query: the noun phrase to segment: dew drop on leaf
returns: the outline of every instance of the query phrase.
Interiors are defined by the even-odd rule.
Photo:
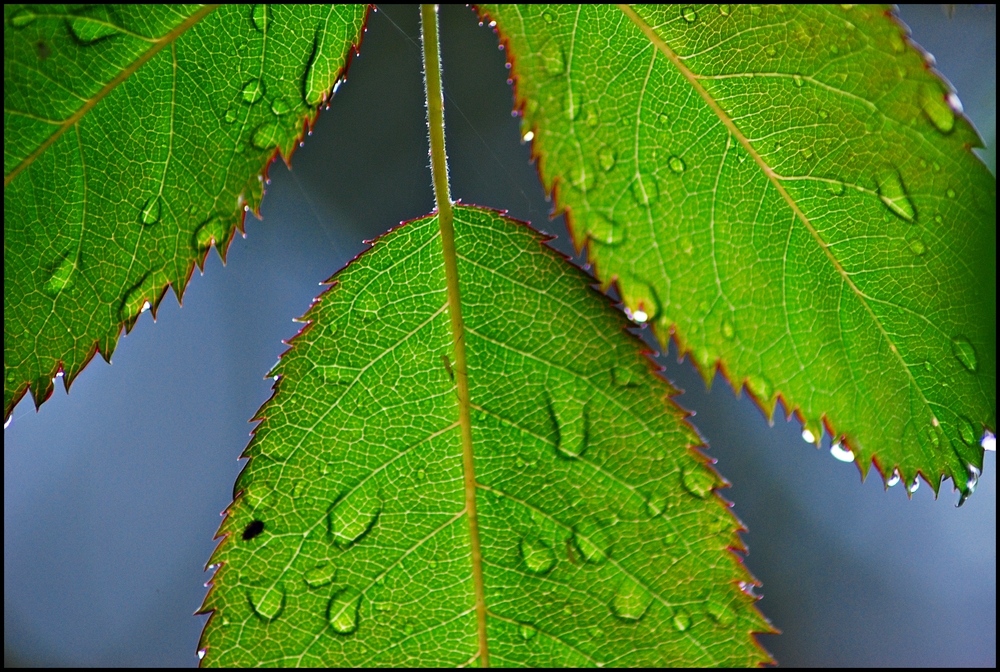
[[[721,328],[723,336],[727,340],[733,340],[735,336],[735,329],[732,321],[729,317],[725,317],[722,322]]]
[[[84,44],[90,44],[102,38],[118,33],[118,28],[111,24],[105,21],[93,18],[80,16],[67,18],[67,22],[72,33],[77,40]]]
[[[648,176],[644,178],[640,175],[631,183],[631,192],[636,203],[641,206],[645,207],[656,201],[659,195],[658,186],[656,180]]]
[[[838,460],[847,463],[854,461],[854,453],[840,442],[834,442],[831,446],[830,451],[831,455]]]
[[[610,606],[612,614],[621,620],[637,622],[646,612],[653,600],[653,596],[643,587],[631,578],[626,578],[618,588],[612,599]]]
[[[671,155],[668,160],[668,165],[671,171],[677,174],[683,173],[686,169],[686,165],[682,158],[675,155]]]
[[[603,147],[598,154],[598,160],[602,170],[605,172],[611,171],[614,167],[616,163],[616,153],[610,147]]]
[[[905,50],[905,41],[903,36],[899,31],[894,31],[890,34],[889,39],[890,45],[895,53],[903,53]]]
[[[963,443],[970,446],[975,445],[979,443],[979,436],[972,421],[968,418],[964,416],[959,416],[957,420],[958,426],[959,436]]]
[[[36,20],[37,14],[30,9],[20,9],[11,18],[11,22],[14,28],[23,28]]]
[[[275,119],[261,123],[254,131],[252,137],[252,143],[257,149],[266,150],[276,146],[280,142],[282,129],[282,124]]]
[[[251,17],[254,26],[258,31],[265,32],[268,18],[268,8],[266,4],[257,4],[253,6]]]
[[[955,114],[948,100],[948,96],[937,83],[926,82],[921,85],[919,93],[921,109],[937,130],[946,135],[953,130],[955,123]]]
[[[241,91],[242,100],[246,103],[252,105],[257,103],[263,98],[265,91],[264,83],[259,79],[252,79],[245,84]]]
[[[715,483],[715,478],[703,467],[699,465],[687,467],[683,470],[682,477],[682,483],[684,487],[688,492],[697,497],[703,499],[709,496]]]
[[[768,405],[773,395],[773,387],[769,380],[763,376],[749,376],[746,381],[746,386],[749,392],[763,405]]]
[[[426,478],[426,474],[425,470],[421,469],[420,469],[415,472],[415,476],[416,480],[421,481],[425,480]]]
[[[666,510],[667,504],[667,499],[665,495],[659,494],[655,494],[646,499],[646,511],[649,516],[654,518],[661,515]]]
[[[733,6],[730,4],[720,4],[719,7],[720,14],[723,16],[730,16],[732,12]]]
[[[522,558],[528,571],[535,574],[543,574],[549,572],[555,566],[556,558],[553,549],[540,540],[521,539],[519,546]]]
[[[293,110],[295,106],[294,103],[283,97],[273,99],[271,107],[273,113],[277,116],[281,116],[286,114]]]
[[[329,521],[330,531],[335,543],[342,548],[346,548],[358,541],[371,530],[382,510],[383,504],[381,498],[368,495],[362,491],[353,493],[338,502],[329,513]]]
[[[589,228],[589,237],[595,241],[607,245],[615,245],[619,244],[625,240],[626,232],[626,227],[611,217],[600,212],[595,212],[593,217],[588,220]]]
[[[72,285],[73,279],[73,274],[76,267],[75,258],[73,255],[68,255],[61,260],[43,286],[44,292],[51,297],[55,297],[62,291]]]
[[[575,528],[573,539],[573,543],[582,556],[585,562],[592,564],[601,564],[610,556],[613,540],[610,529],[598,525],[586,519]]]
[[[126,293],[119,308],[119,317],[124,321],[129,321],[141,313],[149,304],[148,300],[153,297],[154,288],[152,274],[147,274],[143,279],[129,290]]]
[[[912,239],[909,244],[909,248],[912,253],[917,256],[922,256],[926,251],[926,247],[922,240],[918,239]]]
[[[916,216],[915,211],[898,172],[893,169],[887,169],[878,176],[878,191],[880,200],[887,206],[890,211],[907,222],[914,223]]]
[[[543,19],[548,23],[553,23],[556,18],[554,13],[549,10],[543,11]]]
[[[841,196],[845,193],[846,189],[844,183],[838,180],[832,180],[827,183],[827,190],[831,195],[836,196]]]
[[[951,188],[950,188],[946,190],[946,196],[950,199],[954,199],[957,195],[955,190]]]
[[[911,494],[915,493],[919,487],[919,478],[915,476],[913,481],[907,490]]]
[[[620,366],[614,366],[611,370],[611,376],[613,384],[617,387],[633,387],[638,386],[639,382],[638,374],[633,373],[631,369]]]
[[[283,587],[280,583],[274,586],[266,588],[261,587],[251,588],[248,591],[248,598],[255,614],[266,621],[272,621],[279,615],[283,608],[285,599],[285,595]]]
[[[957,335],[951,338],[952,352],[957,360],[969,371],[973,373],[977,372],[978,363],[976,351],[969,339],[962,335]]]
[[[195,249],[200,251],[208,249],[213,244],[217,245],[223,242],[226,236],[226,228],[222,218],[219,216],[213,216],[199,226],[194,233],[194,245]]]
[[[227,109],[224,116],[224,121],[230,124],[236,121],[237,115],[237,110],[234,105],[230,105]]]
[[[152,225],[160,221],[162,210],[162,198],[159,194],[147,200],[140,212],[140,222],[145,225]]]
[[[981,470],[972,464],[966,463],[967,478],[964,489],[962,491],[956,507],[961,507],[975,491],[978,485],[979,478],[981,474]]]
[[[349,589],[333,597],[330,602],[328,614],[328,619],[334,631],[342,635],[350,635],[358,629],[360,606],[362,595]]]
[[[697,20],[698,16],[696,11],[693,7],[689,6],[685,6],[681,11],[681,15],[684,20],[689,23],[693,23]]]
[[[551,40],[542,50],[541,57],[544,70],[548,75],[553,76],[561,75],[565,72],[566,66],[565,58],[562,49],[558,40]]]
[[[677,631],[682,632],[686,631],[691,625],[691,617],[685,612],[682,611],[677,613],[672,620],[674,627]]]
[[[564,395],[560,389],[553,393],[551,400],[551,410],[557,426],[557,438],[556,449],[561,456],[572,459],[578,458],[585,452],[587,445],[587,409],[584,403],[574,398]]]
[[[735,619],[735,616],[731,609],[722,602],[714,601],[710,601],[706,609],[709,615],[715,622],[724,627],[731,626]]]
[[[323,565],[319,565],[305,573],[304,578],[307,585],[311,588],[320,588],[333,582],[337,573],[336,567],[330,563]]]
[[[892,474],[886,482],[886,487],[890,488],[896,485],[900,482],[901,478],[898,469],[895,469]]]
[[[524,641],[528,641],[534,638],[537,633],[537,629],[531,625],[525,624],[521,624],[519,628],[519,633],[521,637]]]
[[[793,74],[792,78],[794,84],[797,88],[801,88],[804,84],[804,80],[802,76],[798,74]]]

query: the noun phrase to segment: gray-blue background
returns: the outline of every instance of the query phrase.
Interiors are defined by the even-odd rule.
[[[360,58],[312,137],[295,155],[295,173],[273,164],[262,220],[247,220],[248,239],[234,241],[225,270],[213,252],[204,277],[194,277],[181,309],[171,296],[162,303],[156,324],[146,315],[118,347],[112,367],[97,359],[82,373],[69,396],[59,389],[38,415],[26,398],[4,435],[4,636],[6,665],[193,665],[203,617],[191,616],[200,602],[219,512],[229,504],[251,417],[271,391],[263,376],[298,329],[290,320],[304,313],[323,281],[364,248],[362,241],[432,209],[415,8],[386,8],[372,17]],[[926,484],[908,502],[900,485],[885,493],[877,476],[860,485],[857,469],[803,443],[799,423],[778,420],[772,429],[747,399],[737,399],[721,376],[709,395],[689,364],[678,364],[674,354],[660,358],[670,378],[689,391],[678,402],[698,412],[694,422],[710,443],[719,471],[735,484],[726,494],[749,529],[747,565],[763,583],[761,609],[785,635],[760,639],[781,663],[793,665],[996,665],[996,460],[989,452],[977,494],[960,510],[947,488],[936,502]],[[562,219],[553,220],[511,111],[511,93],[495,36],[465,8],[444,8],[442,34],[453,194],[464,201],[502,208],[564,238]],[[995,160],[995,8],[959,6],[950,21],[939,5],[901,10],[917,41],[938,57],[938,67],[956,86],[968,112],[987,140],[991,165]]]

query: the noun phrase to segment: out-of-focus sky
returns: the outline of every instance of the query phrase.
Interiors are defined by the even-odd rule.
[[[168,296],[155,322],[146,314],[116,350],[112,367],[97,359],[80,375],[68,397],[60,388],[38,414],[25,398],[4,435],[4,664],[73,666],[194,665],[203,617],[196,617],[219,514],[229,503],[253,413],[271,394],[265,374],[299,327],[290,320],[304,313],[322,281],[365,248],[362,240],[432,210],[416,7],[388,7],[372,16],[361,54],[313,135],[294,157],[295,172],[274,164],[260,222],[249,218],[246,239],[233,242],[226,269],[212,253],[204,277],[194,277],[181,308]],[[996,453],[988,453],[978,492],[959,510],[947,485],[937,501],[925,484],[908,502],[901,485],[885,492],[877,476],[861,484],[856,468],[829,455],[802,442],[799,422],[780,419],[771,428],[756,408],[718,376],[710,394],[690,365],[669,354],[660,358],[668,376],[687,392],[678,403],[697,412],[694,422],[708,441],[719,471],[735,485],[724,493],[748,527],[749,567],[763,583],[761,609],[784,634],[761,639],[781,663],[791,665],[996,666]],[[562,219],[548,220],[549,209],[511,110],[511,92],[495,35],[465,7],[442,8],[442,34],[452,191],[462,201],[501,208],[566,240]],[[937,5],[901,8],[915,40],[933,53],[989,145],[988,160],[995,166],[995,7],[955,6],[953,18]]]

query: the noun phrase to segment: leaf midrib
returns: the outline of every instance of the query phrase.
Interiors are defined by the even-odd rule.
[[[893,355],[917,392],[932,418],[936,418],[930,404],[882,323],[874,313],[866,297],[855,284],[808,218],[785,188],[779,176],[755,149],[748,139],[740,130],[735,123],[712,96],[701,84],[697,76],[684,64],[682,60],[666,43],[653,28],[642,19],[629,5],[619,4],[618,8],[629,18],[650,41],[677,69],[752,158],[788,205],[794,214],[814,239],[842,279],[855,295],[878,329]],[[761,400],[763,404],[769,400]]]
[[[55,132],[43,142],[5,177],[4,184],[5,188],[22,172],[26,169],[67,131],[71,128],[102,100],[146,63],[166,47],[173,44],[177,38],[215,10],[220,5],[205,5],[165,35],[154,42],[151,47],[104,86],[92,97],[85,101],[80,108],[61,123]]]

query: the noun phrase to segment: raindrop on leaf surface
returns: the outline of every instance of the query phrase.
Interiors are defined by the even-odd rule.
[[[689,6],[685,6],[681,11],[681,15],[684,20],[688,23],[693,23],[697,20],[698,16],[696,11],[693,7]]]
[[[73,274],[76,267],[74,256],[70,255],[63,258],[53,271],[48,280],[44,283],[43,288],[46,294],[51,297],[55,297],[62,291],[72,285],[73,279]]]
[[[955,114],[948,100],[947,94],[936,83],[926,82],[921,85],[919,94],[921,109],[938,131],[947,135],[953,130],[955,123]]]
[[[677,631],[682,632],[686,631],[691,625],[691,617],[685,612],[682,611],[677,613],[672,620],[674,627]]]
[[[608,172],[612,170],[616,163],[616,153],[610,147],[603,147],[599,152],[598,156],[599,164],[604,172]]]
[[[319,565],[304,574],[304,579],[307,585],[311,588],[319,588],[332,583],[336,576],[337,572],[336,567],[330,563],[325,565]]]
[[[267,622],[275,619],[283,609],[285,598],[284,588],[280,584],[275,586],[267,588],[250,588],[248,591],[248,597],[255,614]]]
[[[707,606],[707,611],[709,615],[715,622],[724,627],[730,626],[735,620],[735,616],[731,609],[722,602],[710,601]]]
[[[329,606],[328,619],[331,626],[335,632],[341,635],[350,635],[357,630],[359,623],[359,614],[362,595],[354,591],[346,590],[332,598]]]
[[[36,20],[38,16],[35,12],[30,9],[20,9],[11,18],[11,22],[14,28],[23,28]]]
[[[960,415],[957,420],[960,439],[967,445],[975,445],[979,443],[979,433],[977,432],[973,423],[969,418]]]
[[[974,347],[967,337],[960,335],[955,335],[951,340],[952,352],[956,359],[970,372],[974,373],[977,371],[978,361],[976,351]]]
[[[144,225],[153,225],[160,221],[162,210],[162,198],[159,194],[147,200],[140,212],[140,222]]]
[[[226,228],[221,217],[216,216],[209,219],[200,225],[196,230],[194,234],[194,247],[198,250],[203,250],[207,249],[213,244],[217,245],[223,242],[226,236]]]
[[[878,176],[878,190],[879,198],[890,211],[902,219],[910,223],[915,221],[916,213],[897,170],[885,170]]]
[[[529,641],[534,638],[537,633],[537,629],[530,625],[526,624],[522,624],[519,628],[519,633],[521,637],[524,641]]]
[[[682,476],[682,483],[684,487],[688,492],[697,497],[703,499],[709,496],[715,483],[714,477],[704,467],[700,466],[692,466],[684,469]]]
[[[683,173],[686,169],[686,165],[682,158],[675,155],[669,157],[668,161],[668,165],[671,171],[677,174]]]
[[[383,503],[381,499],[377,497],[366,496],[359,492],[348,496],[340,501],[330,512],[329,517],[330,530],[334,541],[340,548],[345,548],[357,542],[371,530],[382,510]]]
[[[618,588],[612,600],[610,607],[612,612],[617,618],[627,621],[637,621],[645,614],[653,600],[653,596],[643,587],[631,578],[626,578]]]
[[[246,83],[241,90],[241,95],[242,99],[245,103],[253,105],[260,101],[264,97],[265,89],[263,82],[259,79],[253,79]]]
[[[830,452],[834,458],[840,461],[848,463],[854,461],[854,453],[840,442],[836,442],[831,445]]]
[[[283,129],[281,123],[277,120],[271,120],[261,123],[254,131],[252,137],[252,143],[257,149],[266,150],[276,146],[280,142]]]
[[[536,540],[522,539],[519,546],[524,563],[529,572],[536,574],[543,574],[549,572],[555,566],[556,558],[553,549],[540,540]]]
[[[105,21],[88,17],[77,16],[66,19],[71,31],[75,38],[84,44],[90,44],[102,38],[119,33],[118,28]]]
[[[266,32],[267,22],[269,18],[268,13],[268,8],[266,4],[258,4],[253,6],[251,17],[254,27],[261,32]]]
[[[553,394],[551,401],[551,409],[557,424],[557,450],[560,455],[571,459],[578,458],[585,452],[587,445],[587,412],[585,404],[578,400],[563,395],[561,391],[557,389]]]

